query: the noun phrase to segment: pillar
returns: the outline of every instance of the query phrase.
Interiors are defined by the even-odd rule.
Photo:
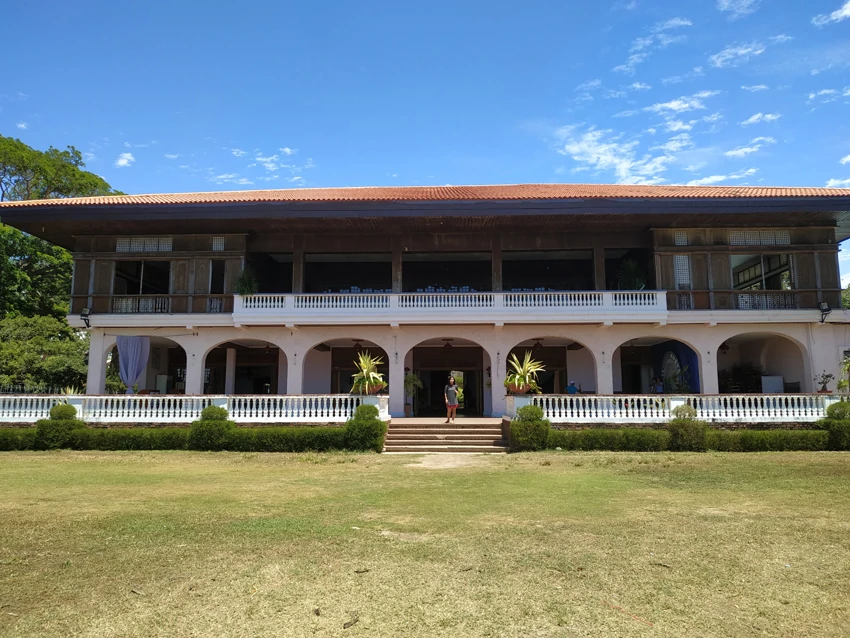
[[[227,348],[226,351],[225,387],[225,394],[229,395],[235,393],[236,354],[236,348]]]
[[[286,394],[288,373],[287,358],[285,353],[282,348],[278,348],[277,389],[277,394]]]
[[[105,394],[105,389],[106,365],[105,338],[102,330],[92,330],[90,333],[90,338],[86,390],[86,394]]]
[[[596,290],[606,290],[605,256],[605,249],[597,247],[593,249],[594,271],[594,282]]]
[[[718,370],[715,358],[711,350],[703,350],[700,359],[700,389],[702,394],[719,394]]]
[[[304,292],[304,261],[303,238],[300,236],[295,236],[293,249],[292,286],[292,292],[296,295]]]
[[[286,394],[295,395],[303,394],[303,377],[304,359],[306,355],[299,352],[294,352],[290,361],[287,356]]]
[[[404,356],[396,352],[389,355],[389,411],[391,417],[404,417],[405,396],[404,387]]]
[[[392,255],[392,293],[399,293],[403,292],[403,285],[402,281],[403,273],[403,251],[400,242],[400,238],[393,240]]]
[[[613,355],[616,348],[615,346],[609,350],[594,352],[597,368],[596,372],[597,380],[597,394],[602,395],[610,395],[614,393],[613,382],[613,364],[612,366]]]
[[[492,291],[503,291],[502,249],[500,236],[495,236],[492,241],[491,254],[492,282]]]
[[[506,356],[510,348],[506,346],[495,352],[488,350],[487,353],[490,359],[491,373],[490,382],[491,380],[491,409],[490,416],[499,417],[507,413],[506,400],[505,401],[506,391],[504,384],[506,369]]]
[[[202,395],[204,392],[204,364],[205,358],[203,350],[197,350],[183,346],[186,351],[187,363],[186,368],[185,391],[185,395]]]

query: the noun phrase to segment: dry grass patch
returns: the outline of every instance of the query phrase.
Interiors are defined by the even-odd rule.
[[[850,624],[847,586],[850,576],[850,455],[841,453],[683,454],[549,453],[472,457],[476,460],[422,471],[434,458],[337,453],[300,455],[166,452],[0,454],[0,636],[328,636],[369,634],[375,636],[690,636],[840,636]]]

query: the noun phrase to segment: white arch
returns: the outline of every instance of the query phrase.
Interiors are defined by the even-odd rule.
[[[815,372],[813,368],[811,354],[806,345],[797,338],[787,332],[773,328],[767,329],[749,328],[735,331],[731,334],[727,334],[715,347],[717,366],[716,373],[719,377],[720,369],[720,356],[719,349],[730,340],[745,336],[756,336],[765,338],[765,346],[769,345],[770,339],[777,339],[794,344],[799,355],[802,366],[800,382],[802,392],[814,392],[813,379]],[[765,361],[765,354],[763,350],[759,356],[759,365],[763,365]]]

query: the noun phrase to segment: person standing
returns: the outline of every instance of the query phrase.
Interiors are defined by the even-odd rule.
[[[446,423],[453,423],[455,418],[458,405],[458,389],[454,377],[450,376],[447,384],[444,389],[444,394],[447,410],[447,418]]]
[[[578,394],[579,390],[577,386],[576,385],[575,381],[570,381],[569,384],[566,389],[566,393],[569,394]]]

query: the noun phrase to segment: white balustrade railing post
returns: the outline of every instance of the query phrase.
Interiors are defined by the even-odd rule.
[[[601,306],[603,310],[614,310],[614,293],[609,291],[601,292]]]

